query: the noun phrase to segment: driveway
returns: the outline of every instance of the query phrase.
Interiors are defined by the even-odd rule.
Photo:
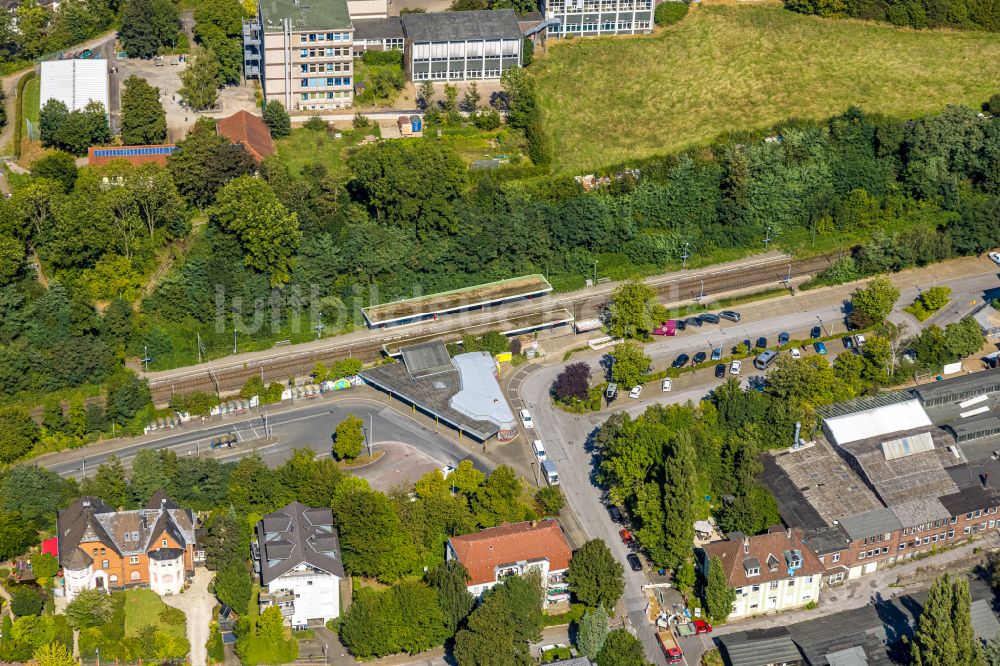
[[[212,619],[212,611],[217,602],[215,598],[208,590],[208,586],[215,574],[201,566],[195,569],[195,575],[189,586],[182,594],[174,596],[162,596],[163,601],[168,605],[182,610],[187,615],[187,637],[191,645],[190,662],[192,666],[207,666],[207,653],[206,646],[209,636],[209,626]]]

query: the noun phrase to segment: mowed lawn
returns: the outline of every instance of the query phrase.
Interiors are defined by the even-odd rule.
[[[977,108],[1000,88],[1000,34],[906,30],[871,23],[804,16],[773,6],[694,6],[685,19],[654,37],[626,38],[588,38],[551,46],[548,54],[531,66],[538,80],[546,129],[553,138],[556,171],[575,173],[652,154],[664,153],[707,142],[726,130],[765,128],[787,118],[824,118],[856,105],[866,110],[904,117],[936,111],[948,103],[963,103]]]

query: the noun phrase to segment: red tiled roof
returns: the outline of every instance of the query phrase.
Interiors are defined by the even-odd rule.
[[[247,151],[259,161],[273,154],[275,150],[269,129],[260,117],[259,117],[242,110],[230,116],[217,121],[216,128],[219,135],[227,138],[233,143],[239,143],[244,145]]]
[[[568,568],[572,552],[559,524],[553,519],[512,524],[507,523],[475,533],[451,538],[450,543],[458,559],[467,569],[471,577],[470,584],[475,585],[496,581],[495,569],[499,566],[515,564],[520,561],[549,560],[549,571],[558,571]]]
[[[782,528],[772,528],[768,533],[748,538],[749,552],[744,551],[744,539],[737,539],[713,542],[705,545],[704,550],[708,558],[720,557],[730,586],[736,588],[789,578],[787,563],[783,552],[799,550],[802,561],[802,567],[796,570],[796,576],[809,576],[823,573],[824,566],[817,557],[802,541],[803,531],[799,529],[786,530]],[[745,561],[754,559],[759,565],[759,575],[747,577]],[[777,565],[773,571],[768,565],[768,561],[772,556]]]

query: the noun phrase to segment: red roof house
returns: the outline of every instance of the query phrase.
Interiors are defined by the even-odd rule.
[[[540,574],[543,586],[546,590],[546,604],[569,598],[569,593],[564,578],[572,556],[572,552],[560,525],[553,519],[512,524],[507,523],[472,534],[452,537],[448,542],[446,556],[448,560],[456,559],[465,566],[469,573],[468,591],[477,597],[490,588],[512,575],[523,575],[536,571]]]
[[[218,134],[229,139],[234,144],[242,144],[245,148],[256,160],[261,161],[275,152],[270,130],[260,117],[241,110],[230,116],[217,121],[216,128]]]

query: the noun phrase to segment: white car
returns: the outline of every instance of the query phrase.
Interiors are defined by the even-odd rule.
[[[741,363],[738,359],[731,362],[730,370],[730,374],[735,375],[739,375],[741,370]]]
[[[637,385],[632,388],[629,393],[629,397],[634,399],[639,397],[642,390],[642,385]]]
[[[519,412],[519,416],[521,420],[523,427],[527,429],[533,429],[534,426],[532,418],[530,414],[527,409],[521,409]]]
[[[534,440],[532,443],[532,449],[535,456],[538,461],[543,461],[547,459],[543,444],[541,440]]]
[[[672,389],[672,380],[669,378],[662,380],[662,392],[670,392]]]
[[[793,359],[797,359],[801,358],[801,351],[797,348],[792,348],[790,351],[791,356]]]
[[[1000,252],[994,251],[988,254],[989,258],[998,265],[1000,265]]]
[[[854,336],[856,346],[860,348],[861,347],[865,344],[865,336],[862,334],[858,334]]]

